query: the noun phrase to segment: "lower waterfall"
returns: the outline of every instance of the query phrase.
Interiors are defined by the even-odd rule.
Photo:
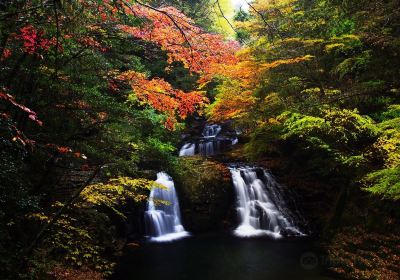
[[[281,187],[267,170],[258,167],[242,166],[231,166],[230,170],[237,198],[237,205],[236,209],[238,214],[239,222],[239,226],[235,229],[234,234],[241,237],[246,237],[266,235],[276,238],[280,238],[284,236],[302,236],[306,235],[295,225],[295,216],[287,207],[281,192]]]
[[[179,203],[173,180],[169,175],[164,172],[158,172],[156,182],[166,187],[166,190],[155,186],[151,191],[147,207],[147,211],[145,211],[146,234],[150,237],[150,241],[159,242],[167,242],[189,236],[189,233],[184,228],[181,223],[181,219]]]

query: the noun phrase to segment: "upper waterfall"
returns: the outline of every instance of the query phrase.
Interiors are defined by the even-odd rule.
[[[230,147],[238,143],[238,140],[236,131],[228,131],[230,132],[223,131],[223,127],[219,124],[205,124],[201,133],[201,136],[197,135],[185,143],[182,147],[179,152],[179,156],[191,156],[197,154],[204,156],[212,156],[220,153],[227,150]]]
[[[151,241],[162,242],[170,241],[188,236],[189,234],[184,228],[181,223],[181,219],[179,203],[173,180],[166,172],[158,172],[156,182],[162,185],[167,189],[156,187],[152,188],[147,206],[147,210],[145,213],[146,230]]]
[[[220,133],[222,129],[220,125],[216,124],[206,124],[203,130],[202,135],[205,137],[215,137]]]
[[[262,235],[267,235],[275,238],[279,238],[285,235],[305,236],[305,234],[295,225],[295,216],[287,207],[281,192],[281,187],[267,170],[258,167],[242,166],[231,166],[230,170],[237,197],[237,210],[240,224],[234,232],[236,236],[246,237]]]

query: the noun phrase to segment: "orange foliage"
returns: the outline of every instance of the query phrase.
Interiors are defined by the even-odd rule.
[[[211,65],[220,64],[235,64],[237,60],[234,54],[239,47],[237,41],[230,41],[226,42],[221,35],[208,33],[196,26],[192,20],[176,9],[172,7],[163,7],[158,9],[158,11],[138,5],[125,6],[126,13],[134,15],[137,17],[142,18],[143,22],[142,26],[137,26],[119,25],[120,29],[128,33],[137,38],[156,43],[163,49],[167,51],[169,63],[176,61],[182,62],[184,66],[194,72],[201,73],[209,73],[212,69]]]
[[[225,65],[234,65],[239,62],[234,53],[239,49],[239,44],[235,41],[225,41],[221,35],[209,33],[195,25],[194,21],[175,8],[167,6],[156,8],[131,0],[121,0],[87,1],[79,0],[80,3],[96,20],[85,28],[93,34],[101,33],[104,24],[108,24],[133,37],[156,44],[168,54],[168,63],[181,62],[183,66],[192,72],[200,74],[200,77],[207,76],[209,80],[216,74],[216,69]],[[207,100],[200,91],[185,92],[173,88],[168,82],[159,78],[147,79],[144,74],[130,70],[109,79],[109,88],[111,92],[119,92],[118,80],[129,84],[139,101],[148,105],[167,116],[165,124],[168,129],[173,129],[177,121],[185,119],[188,115],[204,107]],[[93,35],[86,35],[76,38],[69,34],[63,34],[63,40],[71,39],[83,46],[99,52],[107,52],[111,46],[107,46]],[[47,50],[54,41],[45,40],[42,33],[36,33],[29,29],[23,39],[28,51],[37,51],[37,45],[43,50]],[[137,26],[129,24],[125,20],[121,20],[120,15],[127,15],[141,20],[141,24]],[[9,53],[4,53],[2,59],[6,58]]]
[[[203,85],[209,82],[213,77],[217,75],[226,77],[237,80],[241,82],[242,87],[247,88],[254,88],[255,85],[259,83],[260,80],[265,72],[274,68],[284,65],[294,64],[304,62],[313,59],[313,56],[307,55],[300,57],[290,58],[283,60],[278,60],[270,62],[264,62],[259,60],[255,58],[250,54],[251,50],[249,48],[241,50],[237,54],[237,63],[232,65],[220,64],[215,64],[210,67],[210,72],[202,76],[200,80],[200,84]]]
[[[109,49],[106,47],[102,46],[102,44],[98,42],[98,41],[91,37],[87,36],[83,36],[82,38],[77,38],[76,41],[82,45],[87,47],[90,48],[96,49],[102,52],[105,52]]]
[[[244,88],[251,88],[254,83],[259,72],[259,66],[250,55],[246,48],[245,50],[237,53],[236,56],[237,63],[229,65],[223,64],[214,64],[210,66],[210,71],[202,76],[199,81],[200,85],[203,86],[209,82],[216,76],[221,76],[240,81],[241,86]]]
[[[134,26],[116,22],[118,29],[136,38],[155,43],[168,53],[168,63],[181,62],[185,68],[202,76],[212,77],[216,68],[222,65],[235,65],[238,61],[235,53],[239,48],[239,44],[235,41],[225,41],[221,35],[208,33],[195,25],[194,21],[173,7],[161,7],[156,9],[145,5],[131,4],[135,1],[111,1],[107,0],[99,4],[93,3],[84,5],[95,5],[102,21],[108,21],[115,22],[116,12],[120,12],[141,19],[142,23],[138,26]],[[167,116],[165,127],[173,130],[178,119],[182,120],[199,109],[203,108],[207,100],[199,91],[185,92],[175,89],[168,83],[162,79],[156,78],[148,80],[144,74],[133,71],[126,71],[116,78],[129,83],[139,101],[152,107],[156,110],[163,113]],[[108,86],[115,93],[118,89],[116,81],[110,81]],[[94,47],[101,48],[94,40],[85,42]]]
[[[162,79],[156,78],[148,80],[143,73],[139,73],[134,71],[127,71],[118,76],[118,79],[128,82],[132,88],[137,98],[142,102],[149,105],[158,111],[166,114],[167,118],[165,124],[168,129],[174,129],[177,118],[184,119],[190,114],[194,113],[198,109],[202,108],[207,100],[200,92],[196,91],[186,93],[180,90],[175,89],[168,83]]]
[[[208,114],[211,119],[216,122],[220,122],[228,120],[243,118],[252,111],[257,100],[253,95],[253,92],[262,81],[265,81],[267,72],[272,69],[285,65],[300,63],[311,60],[313,57],[309,55],[267,62],[263,59],[255,58],[252,54],[252,48],[246,48],[237,53],[237,58],[238,62],[234,65],[212,65],[212,72],[202,76],[200,82],[202,86],[208,83],[215,75],[224,77],[230,80],[227,84],[220,87],[215,101],[208,109]]]
[[[250,108],[256,103],[256,98],[252,95],[252,91],[236,91],[232,90],[231,92],[222,94],[219,97],[209,110],[211,116],[211,120],[215,122],[219,122],[241,118],[242,118],[248,113]]]

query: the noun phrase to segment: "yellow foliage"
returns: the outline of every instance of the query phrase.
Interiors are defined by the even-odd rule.
[[[218,87],[218,93],[215,101],[212,105],[207,108],[207,112],[211,120],[218,122],[243,118],[248,114],[250,108],[256,103],[257,99],[253,96],[252,91],[246,90],[242,87],[238,81],[225,81],[222,85]]]
[[[385,168],[392,168],[400,166],[400,132],[394,129],[386,130],[385,133],[374,143],[373,148],[380,153],[383,158],[385,162]]]
[[[121,177],[112,179],[107,183],[100,183],[89,185],[81,192],[80,197],[81,201],[79,206],[84,207],[89,207],[92,205],[100,205],[108,207],[123,218],[125,216],[116,209],[117,205],[125,204],[127,200],[132,200],[136,202],[145,201],[148,197],[146,193],[154,187],[166,188],[165,187],[150,180],[140,178],[136,179],[128,177]]]
[[[332,43],[334,44],[329,44],[325,46],[325,51],[329,53],[333,50],[344,47],[345,45],[342,43]]]
[[[264,63],[260,65],[263,69],[261,70],[265,70],[274,68],[278,67],[282,65],[294,64],[306,61],[309,61],[313,59],[315,57],[310,55],[304,55],[306,56],[292,58],[288,59],[281,60],[277,60],[270,63]]]
[[[290,45],[291,44],[295,44],[307,46],[311,46],[322,43],[325,41],[322,39],[309,39],[294,37],[290,37],[292,38],[287,38],[280,41],[280,44]]]

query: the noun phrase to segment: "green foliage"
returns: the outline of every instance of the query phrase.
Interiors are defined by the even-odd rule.
[[[197,76],[191,74],[179,64],[174,64],[166,71],[168,57],[165,51],[154,45],[122,34],[116,23],[141,24],[139,19],[119,11],[114,15],[119,20],[101,20],[100,6],[105,1],[63,1],[45,2],[35,1],[7,1],[0,9],[0,181],[0,279],[30,278],[43,279],[41,272],[49,269],[57,262],[62,265],[89,266],[102,272],[111,271],[115,246],[116,233],[113,227],[125,215],[126,207],[143,203],[153,182],[142,178],[155,179],[150,175],[171,163],[180,131],[170,132],[164,126],[165,116],[147,108],[129,96],[129,89],[114,77],[127,69],[147,73],[150,77],[159,76],[180,89],[190,91],[196,88]],[[81,195],[49,232],[49,237],[35,247],[32,254],[24,254],[32,239],[58,208],[50,207],[58,199],[67,199],[83,182],[73,182],[73,174],[92,170],[100,165],[104,165],[98,182],[85,188]],[[38,48],[32,53],[23,52],[23,41],[17,38],[26,25],[30,25],[52,43],[47,50]],[[44,122],[42,126],[31,121],[32,117],[23,105],[37,113],[37,118]],[[21,107],[13,106],[2,97],[9,93]],[[193,5],[199,6],[199,1],[189,4],[180,2],[188,12]],[[196,19],[209,27],[211,22],[199,15]],[[34,216],[42,212],[44,220]],[[69,189],[73,185],[69,193],[63,193],[63,189]],[[21,263],[27,263],[22,270]],[[60,47],[54,46],[57,40]]]
[[[355,177],[357,168],[364,167],[367,162],[363,154],[369,145],[373,143],[380,133],[379,129],[369,117],[359,115],[357,110],[339,110],[329,109],[327,110],[322,110],[320,117],[309,116],[296,113],[285,112],[278,118],[282,123],[282,132],[281,139],[294,142],[303,149],[307,149],[313,151],[319,151],[323,155],[327,155],[330,161],[343,171],[353,167],[353,174],[350,175]],[[324,168],[323,166],[318,168]]]
[[[284,120],[284,125],[286,133],[283,136],[284,139],[295,136],[298,138],[303,138],[307,139],[313,135],[318,135],[320,131],[325,131],[328,129],[328,125],[323,118],[309,116],[305,116],[298,113],[293,113],[287,112],[282,114],[279,118]]]
[[[249,20],[250,20],[250,17],[249,13],[241,9],[237,11],[236,12],[233,19],[236,21],[241,22],[245,22]]]
[[[381,121],[383,121],[383,122],[395,119],[400,118],[400,105],[398,104],[393,104],[389,106],[388,109],[381,114],[379,116]]]
[[[351,74],[357,75],[358,74],[364,72],[367,68],[371,58],[371,54],[369,51],[365,51],[359,56],[348,58],[343,61],[338,65],[337,65],[335,70],[333,71],[339,75],[340,79],[343,79],[346,75]]]
[[[252,67],[256,73],[234,87],[234,91],[245,85],[248,92],[259,101],[252,105],[246,105],[239,118],[235,119],[237,125],[245,131],[250,140],[245,147],[248,156],[253,159],[269,156],[276,157],[284,155],[304,161],[303,169],[316,171],[315,176],[321,175],[328,180],[340,174],[345,185],[359,185],[359,181],[367,176],[370,183],[380,187],[373,188],[377,194],[379,189],[383,190],[383,182],[389,186],[399,174],[392,170],[398,166],[398,134],[400,129],[399,100],[399,40],[400,34],[398,28],[400,13],[397,1],[373,1],[367,5],[362,1],[334,1],[280,0],[276,1],[253,1],[256,12],[250,9],[250,16],[238,14],[238,25],[244,33],[252,35],[246,43],[246,63],[256,63],[270,67]],[[210,108],[228,104],[232,99],[232,94],[220,95]],[[294,64],[295,58],[313,58]],[[384,198],[396,198],[388,192]],[[210,109],[211,119],[217,118]]]
[[[397,200],[400,199],[400,180],[399,182],[400,174],[400,167],[398,166],[396,167],[383,169],[367,174],[363,181],[366,186],[364,189],[376,195],[380,195],[384,198]]]
[[[89,267],[97,271],[101,271],[104,275],[108,275],[112,272],[116,255],[110,255],[110,252],[116,251],[116,231],[113,221],[117,218],[124,220],[128,219],[122,211],[123,207],[132,202],[136,203],[146,201],[150,190],[154,187],[165,188],[165,187],[152,181],[145,179],[137,179],[126,177],[112,178],[106,183],[100,183],[92,184],[84,188],[73,205],[57,219],[47,233],[39,253],[46,258],[77,268],[82,267]],[[29,215],[29,222],[44,225],[52,220],[55,214],[53,214],[65,205],[60,202],[55,202],[50,213],[36,212]],[[156,203],[166,203],[163,201],[156,201]],[[109,214],[111,211],[115,216]]]
[[[267,154],[278,152],[279,154],[279,150],[273,145],[280,137],[282,133],[282,124],[274,119],[270,119],[269,121],[256,127],[253,132],[250,136],[250,140],[245,146],[245,151],[248,157],[250,157],[253,161]]]
[[[82,208],[75,208],[67,213],[61,215],[49,232],[47,237],[43,242],[45,246],[42,248],[40,253],[48,258],[73,267],[79,267],[86,266],[102,272],[106,275],[111,273],[114,265],[112,256],[107,256],[107,251],[114,249],[115,234],[115,230],[106,214],[100,213],[94,209]],[[31,215],[31,219],[44,224],[50,222],[50,217],[42,213],[36,213]],[[54,206],[55,210],[63,205],[59,203]]]

